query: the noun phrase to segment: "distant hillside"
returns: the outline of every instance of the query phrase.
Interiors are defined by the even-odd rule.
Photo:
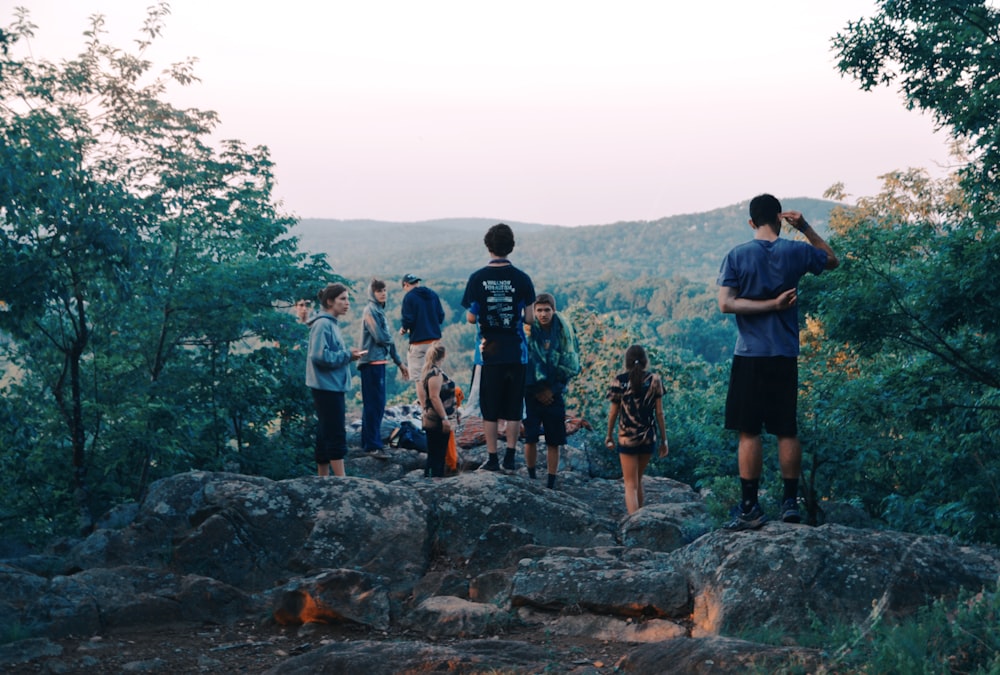
[[[682,276],[695,281],[713,282],[722,257],[733,246],[752,236],[747,221],[748,201],[702,213],[678,215],[654,221],[625,222],[573,228],[511,222],[517,241],[512,260],[541,284],[600,278],[632,279],[645,275],[664,277]],[[497,220],[472,218],[435,220],[409,223],[362,220],[303,219],[291,232],[299,237],[301,250],[311,253],[325,253],[336,271],[349,279],[362,280],[375,275],[392,280],[412,271],[432,283],[464,281],[470,272],[488,260],[482,239],[485,232]],[[813,226],[825,233],[834,202],[807,198],[783,200],[785,209],[802,211]]]

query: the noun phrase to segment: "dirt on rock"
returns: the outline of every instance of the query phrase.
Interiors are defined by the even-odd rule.
[[[228,626],[179,624],[138,630],[119,630],[101,635],[55,639],[49,642],[59,646],[61,653],[54,655],[52,648],[25,662],[0,664],[0,670],[6,673],[85,673],[98,675],[128,673],[263,673],[289,659],[335,642],[421,640],[420,636],[403,632],[396,633],[373,630],[356,624],[286,626],[242,621]],[[633,645],[551,634],[542,627],[517,627],[497,638],[543,646],[552,656],[544,672],[565,672],[579,674],[611,673]],[[461,641],[457,639],[441,639],[434,642],[444,645]],[[487,668],[483,673],[498,672]]]

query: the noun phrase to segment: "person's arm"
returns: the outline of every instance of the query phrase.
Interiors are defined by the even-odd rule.
[[[533,304],[526,304],[524,311],[524,316],[523,323],[530,326],[534,323],[534,317]]]
[[[402,361],[395,344],[394,341],[389,341],[388,350],[390,357],[397,367],[404,380],[409,380],[409,372],[407,366]]]
[[[333,370],[339,368],[360,357],[358,350],[347,350],[343,343],[338,343],[332,329],[311,330],[308,356],[318,370]]]
[[[467,310],[466,319],[468,323],[473,324],[477,323],[479,311],[479,306],[478,302],[473,301],[470,305]]]
[[[808,224],[801,213],[797,211],[787,211],[779,214],[779,218],[787,220],[790,226],[802,233],[810,244],[816,248],[824,251],[827,255],[827,261],[824,269],[831,270],[839,266],[839,260],[834,252],[827,242]]]
[[[374,314],[366,307],[365,321],[370,333],[378,345],[382,347],[387,347],[393,344],[393,339],[388,327],[387,321],[383,314],[381,321],[377,320]]]
[[[792,306],[797,302],[797,289],[790,289],[783,292],[773,299],[754,299],[738,297],[738,289],[730,286],[720,286],[718,294],[718,303],[720,311],[724,313],[741,314],[756,314],[782,310]]]
[[[404,334],[410,331],[413,326],[414,320],[414,304],[408,293],[403,299],[401,306],[401,323],[400,334]]]
[[[616,402],[612,402],[610,405],[607,429],[607,433],[605,441],[606,447],[613,448],[615,445],[613,438],[615,424],[619,414],[620,408],[620,404]]]
[[[666,457],[669,452],[669,448],[666,433],[662,401],[662,397],[656,398],[655,409],[655,415],[660,435],[659,452],[659,457]]]

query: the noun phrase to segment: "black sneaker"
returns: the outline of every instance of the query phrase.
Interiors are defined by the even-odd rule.
[[[800,523],[801,519],[799,511],[797,507],[797,502],[795,498],[784,499],[781,505],[781,517],[783,522],[788,523]]]
[[[505,457],[503,461],[502,468],[506,471],[511,471],[511,472],[515,471],[515,461],[513,457]]]
[[[495,472],[499,471],[500,467],[498,459],[496,454],[491,454],[486,462],[483,463],[478,469],[488,471]]]
[[[758,529],[768,520],[759,505],[756,503],[748,513],[740,513],[737,506],[737,512],[733,519],[728,523],[724,525],[724,529],[735,531]]]

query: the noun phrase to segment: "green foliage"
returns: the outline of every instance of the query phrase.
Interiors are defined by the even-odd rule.
[[[939,599],[922,608],[913,616],[892,621],[876,616],[871,626],[861,630],[835,654],[835,672],[878,673],[1000,673],[1000,593],[995,589],[974,594],[964,592],[956,599]]]
[[[102,17],[94,16],[82,54],[59,65],[14,53],[34,32],[26,11],[19,10],[0,64],[0,274],[6,280],[0,326],[11,339],[4,344],[4,362],[18,375],[4,379],[6,412],[19,422],[2,430],[2,463],[16,469],[0,477],[0,493],[17,505],[4,520],[30,533],[66,527],[66,514],[75,513],[84,529],[108,505],[141,496],[152,479],[192,468],[219,468],[236,461],[263,468],[266,462],[246,457],[274,437],[276,410],[283,428],[300,438],[308,409],[298,370],[293,391],[280,345],[294,343],[291,315],[276,311],[335,278],[322,258],[306,259],[287,232],[293,220],[279,213],[272,199],[272,166],[266,148],[247,148],[237,141],[226,141],[216,150],[206,143],[217,122],[214,113],[175,108],[161,98],[169,83],[191,82],[190,63],[176,65],[152,81],[143,54],[160,31],[167,8],[162,4],[151,7],[134,55],[103,42]]]
[[[14,622],[9,624],[0,624],[0,645],[9,644],[30,638],[36,635],[34,631],[18,622]]]
[[[841,71],[854,77],[865,91],[881,85],[896,85],[905,97],[908,107],[928,112],[959,141],[969,146],[974,158],[964,170],[965,184],[977,213],[995,213],[997,196],[995,188],[1000,176],[1000,85],[996,75],[996,65],[1000,59],[1000,9],[985,0],[950,0],[943,2],[928,0],[879,0],[875,16],[852,22],[832,40],[840,59],[837,65]]]
[[[821,650],[830,655],[823,663],[823,672],[862,674],[901,673],[923,673],[927,674],[972,673],[984,675],[1000,672],[1000,593],[994,590],[976,593],[962,592],[958,598],[936,599],[910,616],[890,618],[877,609],[864,625],[827,624],[815,615],[792,634],[766,627],[753,627],[739,635],[743,639],[764,644],[783,645],[791,642],[804,647]],[[751,672],[786,673],[813,672],[804,670],[797,658],[783,664],[770,662],[764,670],[757,669]]]
[[[804,426],[803,439],[811,450],[806,461],[807,488],[825,483],[827,496],[844,501],[859,499],[870,513],[881,516],[891,528],[942,533],[968,540],[997,541],[1000,536],[1000,467],[996,421],[1000,379],[1000,334],[997,329],[997,278],[981,260],[1000,258],[1000,234],[994,226],[984,227],[969,213],[953,180],[932,181],[921,171],[887,175],[881,194],[860,200],[856,208],[834,210],[831,226],[837,234],[831,241],[844,263],[821,288],[802,287],[816,319],[805,332],[802,365]],[[809,494],[810,515],[819,515],[818,487]]]

